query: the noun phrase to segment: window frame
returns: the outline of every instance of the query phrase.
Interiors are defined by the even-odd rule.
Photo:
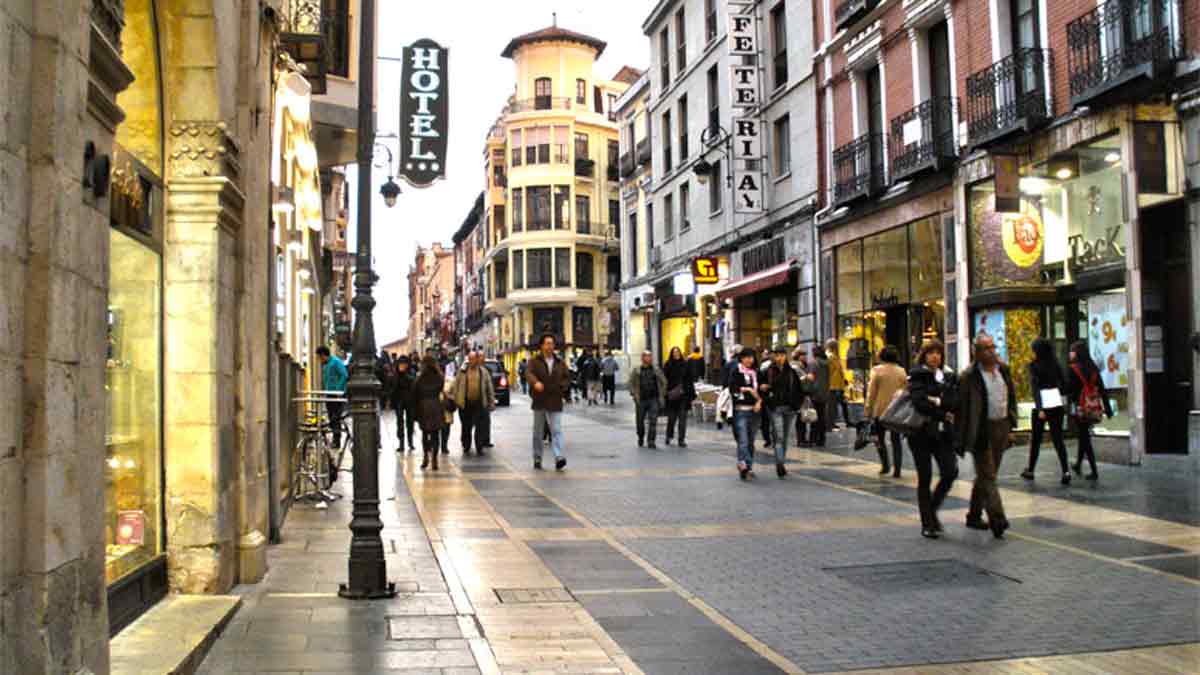
[[[774,158],[773,165],[774,175],[778,178],[790,174],[791,170],[790,123],[790,113],[784,113],[772,122],[773,153]]]
[[[787,58],[786,3],[782,0],[770,10],[770,27],[772,38],[772,63],[773,89],[777,90],[786,85],[789,77]]]

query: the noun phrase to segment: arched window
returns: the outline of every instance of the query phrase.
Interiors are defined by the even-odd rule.
[[[551,108],[552,84],[551,78],[545,77],[535,79],[535,109],[542,110],[546,110]]]

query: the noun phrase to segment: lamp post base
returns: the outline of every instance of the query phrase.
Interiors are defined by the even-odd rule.
[[[344,583],[339,585],[338,595],[343,598],[360,600],[365,599],[385,599],[394,598],[397,594],[396,586],[394,582],[388,582],[384,588],[358,590],[350,588],[349,585]]]

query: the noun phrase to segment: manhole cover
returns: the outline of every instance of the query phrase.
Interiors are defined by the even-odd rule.
[[[574,596],[564,588],[538,588],[536,589],[494,589],[497,596],[502,603],[507,604],[570,603],[575,601]]]
[[[906,592],[910,591],[940,589],[955,587],[988,587],[1000,582],[1021,583],[1019,579],[1002,575],[956,559],[935,559],[889,563],[828,567],[823,569],[843,580],[878,593]]]

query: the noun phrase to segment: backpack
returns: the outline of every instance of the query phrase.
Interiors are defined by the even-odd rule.
[[[1075,416],[1081,423],[1094,424],[1101,422],[1104,415],[1103,403],[1099,390],[1098,383],[1099,373],[1092,373],[1090,377],[1085,377],[1081,368],[1077,365],[1071,365],[1072,369],[1083,384],[1075,412]]]

